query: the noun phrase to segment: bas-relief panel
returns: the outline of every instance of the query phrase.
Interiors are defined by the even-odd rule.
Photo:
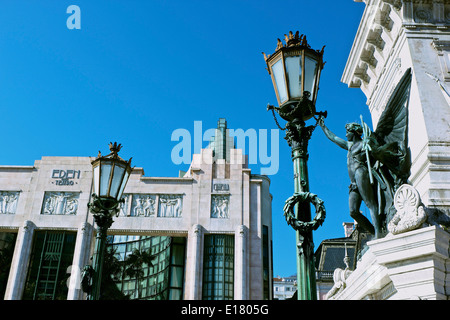
[[[146,216],[146,217],[155,215],[156,196],[152,195],[136,195],[134,196],[133,197],[133,204],[131,209],[132,211],[132,216]]]
[[[15,214],[16,212],[19,195],[20,192],[16,191],[0,191],[0,214]]]
[[[182,195],[152,194],[126,194],[124,196],[125,202],[120,205],[120,210],[119,215],[122,216],[165,217],[181,217],[182,213]]]
[[[180,195],[160,195],[159,199],[158,216],[159,217],[181,217],[182,211],[182,196]]]
[[[79,197],[80,193],[76,192],[45,192],[43,204],[41,214],[46,215],[76,215],[78,207],[79,201]]]
[[[230,196],[228,195],[212,195],[211,206],[211,218],[222,218],[226,219],[229,218],[229,204]]]

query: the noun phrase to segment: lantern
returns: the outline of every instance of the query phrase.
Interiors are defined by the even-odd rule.
[[[121,198],[129,177],[132,170],[131,165],[131,158],[127,161],[119,157],[118,154],[122,146],[116,142],[109,144],[111,153],[107,156],[103,156],[99,153],[98,157],[92,162],[93,172],[93,185],[94,193],[105,208],[112,208]]]
[[[319,87],[320,75],[324,65],[323,58],[324,47],[320,50],[313,50],[307,42],[306,36],[302,35],[297,31],[295,35],[289,31],[289,36],[285,35],[285,45],[278,38],[278,44],[275,53],[269,56],[264,54],[268,69],[268,71],[271,76],[278,102],[281,117],[288,121],[299,118],[305,121],[311,118],[315,113],[315,104]]]

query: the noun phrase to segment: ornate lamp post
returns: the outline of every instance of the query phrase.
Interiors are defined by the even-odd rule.
[[[106,156],[102,156],[100,152],[95,160],[91,162],[93,169],[93,188],[92,201],[88,205],[97,226],[96,243],[96,250],[94,255],[92,268],[87,270],[92,278],[92,284],[87,285],[88,297],[89,300],[98,300],[100,296],[100,291],[103,263],[106,247],[106,241],[107,231],[113,222],[112,216],[118,213],[119,210],[118,205],[123,202],[122,195],[132,170],[131,165],[131,158],[127,161],[119,157],[118,154],[122,146],[115,142],[109,144],[111,153]]]
[[[306,126],[306,121],[313,117],[318,121],[320,116],[326,117],[326,112],[316,112],[315,105],[321,71],[324,65],[323,58],[324,47],[320,50],[313,50],[307,43],[306,36],[302,35],[297,31],[295,35],[291,32],[285,36],[285,44],[279,39],[275,53],[269,56],[263,53],[272,79],[278,102],[279,107],[268,105],[267,109],[272,111],[276,123],[281,130],[286,130],[286,139],[292,150],[292,158],[294,169],[294,194],[285,201],[284,214],[288,224],[296,230],[297,254],[297,299],[302,300],[317,300],[315,275],[314,250],[312,231],[317,229],[323,222],[325,218],[325,209],[322,200],[315,195],[309,192],[309,186],[307,165],[308,155],[307,149],[309,140],[318,122],[312,126]],[[287,123],[283,129],[279,124],[275,115],[275,110]],[[316,211],[316,215],[312,221],[310,203],[314,204]]]

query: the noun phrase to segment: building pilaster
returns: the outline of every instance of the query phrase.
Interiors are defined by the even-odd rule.
[[[247,229],[244,225],[240,225],[236,228],[235,239],[235,272],[234,295],[234,300],[249,300],[249,295],[248,270],[248,249],[247,251],[248,235]]]
[[[194,224],[188,234],[187,258],[186,267],[185,297],[186,300],[201,300],[202,273],[203,239],[203,230],[202,226],[198,224]]]
[[[75,249],[74,252],[73,261],[72,265],[68,271],[71,275],[67,283],[68,287],[68,293],[67,300],[82,300],[83,292],[81,289],[81,275],[83,267],[87,264],[89,259],[89,255],[88,255],[90,247],[92,232],[92,225],[84,221],[81,226],[78,228]]]
[[[11,264],[10,272],[4,298],[6,300],[21,300],[25,284],[27,273],[27,266],[28,266],[31,253],[32,242],[35,226],[30,220],[26,220],[23,226],[19,228],[19,230],[13,257]]]

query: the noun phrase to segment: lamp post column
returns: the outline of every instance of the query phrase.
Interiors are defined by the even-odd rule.
[[[101,212],[98,214],[94,214],[94,219],[97,226],[96,241],[96,250],[93,257],[93,264],[92,266],[94,271],[93,274],[92,290],[87,300],[99,300],[103,268],[104,258],[106,250],[106,243],[107,231],[111,225],[113,221],[110,213],[106,210]]]
[[[307,163],[308,156],[307,147],[312,134],[320,119],[315,116],[326,117],[326,112],[316,112],[315,103],[317,97],[320,74],[324,65],[323,60],[324,47],[320,50],[313,50],[307,42],[305,35],[300,35],[298,31],[294,34],[285,35],[285,45],[279,38],[275,53],[268,56],[264,53],[264,57],[276,92],[279,107],[268,105],[267,109],[272,111],[276,123],[281,130],[286,130],[286,139],[292,150],[292,158],[294,169],[294,194],[286,200],[283,210],[287,222],[296,232],[297,256],[297,295],[299,300],[317,300],[315,277],[314,250],[312,231],[317,229],[323,223],[326,214],[323,201],[309,191]],[[275,115],[275,110],[287,123],[284,129],[280,126]],[[305,121],[313,117],[317,120],[316,126],[306,126]],[[310,203],[315,206],[316,214],[312,221]]]
[[[124,202],[122,195],[132,170],[131,165],[131,159],[126,161],[117,155],[122,146],[116,142],[110,144],[110,154],[106,156],[102,156],[100,152],[95,160],[91,162],[93,169],[93,190],[92,199],[88,206],[93,215],[97,227],[96,242],[96,249],[93,259],[93,265],[84,267],[81,280],[82,289],[88,294],[88,300],[98,300],[100,296],[101,280],[102,276],[103,262],[106,249],[106,243],[107,231],[113,222],[112,216],[118,213],[119,209],[119,204]]]
[[[315,275],[314,254],[314,248],[312,231],[309,227],[306,231],[295,227],[296,231],[297,261],[297,296],[298,300],[317,300]],[[309,194],[309,183],[307,162],[308,158],[308,143],[315,126],[310,126],[306,127],[304,122],[300,120],[297,125],[288,125],[287,138],[288,142],[292,149],[292,157],[294,173],[294,190],[295,194]],[[296,221],[311,221],[311,210],[309,201],[303,201],[300,203],[296,203],[294,207],[294,216]],[[291,130],[295,130],[293,135]]]

